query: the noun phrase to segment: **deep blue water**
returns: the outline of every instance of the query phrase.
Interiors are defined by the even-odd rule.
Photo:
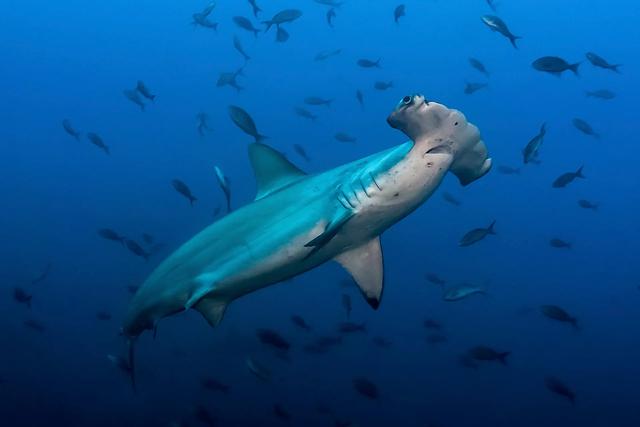
[[[273,414],[276,402],[291,414],[290,426],[334,426],[336,419],[360,426],[640,426],[640,276],[637,263],[640,248],[637,127],[639,11],[634,2],[500,0],[497,13],[519,37],[519,49],[481,23],[480,16],[493,13],[484,0],[406,0],[406,15],[394,24],[393,11],[400,2],[349,0],[336,10],[333,29],[324,20],[328,7],[310,1],[257,0],[263,11],[256,20],[247,1],[221,0],[208,18],[220,24],[217,31],[190,25],[192,14],[208,6],[205,1],[4,1],[0,30],[0,108],[1,231],[0,418],[5,426],[142,426],[205,425],[193,416],[199,404],[217,418],[219,426],[287,425]],[[496,165],[520,167],[520,174],[506,176],[496,169],[464,189],[452,175],[424,206],[383,234],[386,280],[382,306],[374,312],[354,288],[340,288],[348,276],[335,262],[233,302],[220,326],[213,330],[193,311],[163,320],[156,339],[145,333],[137,344],[138,391],[134,394],[126,377],[106,357],[126,353],[119,330],[130,296],[126,286],[137,286],[171,252],[214,220],[213,210],[225,204],[212,167],[219,165],[230,179],[234,208],[251,201],[256,187],[245,151],[252,140],[231,122],[226,109],[231,103],[249,111],[266,141],[308,172],[318,172],[401,143],[405,137],[384,121],[402,96],[416,92],[463,112],[480,129]],[[337,324],[345,320],[342,293],[352,295],[352,321],[366,323],[367,333],[344,337],[342,344],[321,355],[305,353],[304,346],[320,335],[336,335]],[[291,34],[286,43],[276,43],[274,28],[256,37],[233,24],[233,15],[249,17],[255,25],[285,8],[301,9],[302,18],[282,26]],[[161,245],[146,263],[118,244],[99,238],[96,230],[109,227],[139,242],[147,232]],[[487,287],[487,295],[444,303],[439,287],[424,279],[427,273],[435,273],[452,285],[468,282]],[[511,352],[507,366],[481,362],[477,370],[460,366],[459,356],[477,344]],[[559,78],[533,69],[530,62],[546,54],[581,63],[578,77],[567,71]],[[287,363],[256,339],[256,328],[273,328],[292,343]],[[237,34],[250,57],[238,81],[246,90],[215,86],[219,73],[237,70],[245,62],[231,44]],[[545,121],[548,129],[537,165],[523,165],[521,150]],[[143,112],[122,95],[140,79],[158,96]],[[557,304],[578,318],[580,331],[543,317],[539,306]],[[462,234],[496,220],[496,234],[466,249],[457,246]],[[576,394],[575,406],[544,387],[546,376],[561,378]],[[244,366],[248,354],[271,368],[273,382],[260,383]],[[352,380],[363,375],[377,385],[380,397],[372,401],[354,391]],[[440,321],[447,343],[427,344],[424,319]],[[584,165],[585,177],[560,190],[550,186],[556,177]],[[623,63],[619,73],[594,67],[584,56],[592,50],[613,63]],[[199,200],[192,206],[170,186],[173,179],[185,181]],[[202,389],[201,380],[212,377],[232,387],[228,395]],[[599,140],[582,134],[571,124],[574,117],[584,118],[601,136]],[[110,157],[88,142],[86,132],[97,132],[111,149]],[[585,97],[585,90],[610,89],[618,96],[608,101]],[[331,108],[303,105],[308,95],[334,99]],[[16,286],[33,295],[31,309],[13,299]],[[206,112],[211,130],[199,138],[195,116]],[[78,142],[65,133],[60,123],[66,118],[83,134]],[[299,314],[314,328],[309,334],[291,324],[290,315]],[[362,69],[355,64],[358,58],[381,59],[381,69]],[[491,74],[487,78],[469,66],[468,57],[480,58]],[[488,82],[488,87],[470,95],[463,93],[465,82]],[[318,116],[316,123],[294,115],[295,106],[303,106]],[[337,142],[332,135],[341,130],[358,137],[355,144]],[[341,48],[343,52],[324,61],[313,61],[319,51]],[[552,237],[571,242],[571,250],[550,247]],[[580,198],[599,203],[597,212],[577,206]],[[445,191],[462,201],[456,208],[442,198]],[[376,81],[394,82],[386,92],[372,88]],[[371,344],[379,335],[392,345],[384,349]],[[311,162],[296,154],[293,144],[304,146]],[[42,333],[24,325],[29,319],[45,326]],[[51,272],[40,283],[32,283],[48,264]],[[364,92],[364,110],[355,99],[356,89]],[[111,313],[111,320],[97,320],[100,311]],[[333,415],[320,412],[318,405],[329,407]]]

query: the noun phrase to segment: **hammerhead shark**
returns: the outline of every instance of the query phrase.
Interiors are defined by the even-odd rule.
[[[308,271],[332,259],[337,261],[351,274],[369,305],[377,310],[383,293],[383,258],[379,236],[391,226],[415,210],[433,194],[449,170],[456,175],[463,186],[487,174],[492,163],[477,127],[469,123],[462,113],[426,99],[420,93],[403,97],[388,117],[388,124],[406,134],[411,141],[315,175],[306,174],[277,151],[262,143],[254,143],[249,146],[249,157],[257,182],[257,194],[254,201],[213,223],[184,244],[158,266],[141,286],[131,302],[122,331],[129,341],[130,370],[133,376],[133,342],[144,330],[155,329],[160,319],[188,309],[196,309],[212,327],[220,323],[229,304],[237,298]]]

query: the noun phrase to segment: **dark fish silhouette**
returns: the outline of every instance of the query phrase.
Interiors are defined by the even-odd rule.
[[[217,418],[212,415],[208,410],[201,405],[197,405],[194,412],[194,415],[196,419],[205,425],[209,427],[217,427],[218,423]]]
[[[486,295],[487,293],[485,288],[472,284],[464,283],[449,288],[444,290],[442,297],[443,301],[452,302],[460,301],[469,297],[473,295]]]
[[[565,249],[563,248],[570,249],[571,249],[572,245],[568,242],[565,241],[558,238],[552,238],[549,242],[550,246],[556,248]]]
[[[46,329],[45,325],[41,322],[31,319],[26,319],[28,320],[24,320],[23,324],[28,328],[36,332],[40,333],[44,333]]]
[[[497,361],[503,365],[507,365],[507,357],[512,353],[508,352],[501,352],[494,349],[486,346],[481,345],[469,349],[468,354],[473,360],[482,361]]]
[[[237,80],[238,76],[244,76],[243,71],[243,66],[237,70],[233,72],[224,72],[220,73],[219,77],[216,83],[216,87],[220,87],[229,86],[235,89],[239,92],[245,88],[240,86]]]
[[[135,376],[133,374],[133,367],[126,358],[119,356],[107,355],[108,360],[117,368],[126,375],[130,378],[132,387],[135,392],[136,390]]]
[[[149,100],[153,102],[155,101],[156,95],[153,95],[149,89],[146,86],[143,81],[139,80],[137,82],[136,88],[139,93],[144,97]]]
[[[438,330],[442,330],[443,327],[441,323],[433,319],[427,319],[423,322],[423,326],[427,329]]]
[[[65,119],[62,121],[62,125],[64,129],[69,135],[73,137],[77,140],[79,141],[80,140],[80,136],[81,134],[74,129],[69,119]]]
[[[488,5],[491,9],[491,10],[495,12],[497,11],[497,7],[494,1],[495,0],[486,0],[486,1]]]
[[[351,297],[347,294],[342,294],[342,305],[346,312],[346,315],[347,319],[351,317],[350,316],[352,310],[352,306]]]
[[[127,248],[131,252],[135,255],[141,257],[145,259],[145,261],[148,261],[150,254],[143,249],[138,243],[133,240],[129,239],[125,239],[125,244]]]
[[[259,142],[268,137],[260,134],[257,129],[255,123],[250,115],[243,109],[237,106],[231,105],[228,108],[229,115],[234,124],[244,132],[254,138],[255,142]]]
[[[466,247],[474,244],[484,239],[488,235],[495,235],[496,233],[494,227],[496,221],[495,220],[486,228],[477,228],[470,231],[465,234],[459,242],[459,246]]]
[[[33,297],[31,294],[27,293],[27,291],[19,287],[15,287],[13,291],[13,297],[15,301],[19,303],[24,304],[30,309],[31,307]]]
[[[200,12],[192,14],[192,20],[193,18],[192,24],[194,27],[199,26],[212,29],[217,32],[218,23],[209,20],[208,18],[211,13],[216,6],[216,2],[212,2]]]
[[[599,99],[606,100],[610,100],[616,98],[616,94],[613,92],[609,90],[605,89],[599,89],[601,90],[589,91],[585,91],[585,95],[588,97],[598,98]]]
[[[343,49],[336,49],[332,50],[328,50],[322,51],[315,55],[314,61],[323,61],[329,58],[337,55],[341,53]]]
[[[598,204],[584,199],[580,199],[579,201],[578,199],[578,204],[581,208],[586,209],[590,209],[596,211],[598,210],[599,204]]]
[[[586,57],[592,65],[600,68],[607,69],[611,70],[619,74],[618,68],[622,65],[620,64],[611,64],[600,56],[592,52],[587,52]]]
[[[240,40],[237,36],[234,35],[233,41],[233,45],[236,50],[242,55],[245,60],[246,61],[247,61],[252,58],[245,52]]]
[[[31,280],[31,284],[34,285],[42,282],[46,280],[48,277],[50,273],[52,266],[51,262],[46,264],[46,265],[38,276]]]
[[[406,12],[406,8],[404,4],[399,4],[394,10],[394,20],[396,24],[399,23],[400,18],[405,16]]]
[[[443,199],[447,202],[455,206],[459,206],[462,204],[459,200],[449,193],[447,192],[443,192]]]
[[[138,291],[139,287],[139,286],[132,285],[128,285],[127,287],[126,285],[127,292],[132,295],[133,295]]]
[[[256,38],[257,36],[260,31],[258,28],[255,28],[250,20],[242,16],[234,16],[232,19],[235,24],[240,28],[253,33]]]
[[[197,128],[198,134],[202,137],[204,136],[205,132],[206,131],[210,130],[209,126],[208,125],[208,117],[206,113],[202,112],[201,112],[196,115],[197,124]]]
[[[251,5],[254,17],[257,17],[259,12],[263,11],[261,10],[263,9],[259,8],[256,2],[256,0],[248,0],[249,4]]]
[[[333,99],[327,99],[319,97],[313,96],[309,97],[306,97],[303,102],[308,105],[315,106],[326,106],[330,108],[333,101]]]
[[[435,345],[446,343],[448,340],[446,336],[441,334],[435,333],[433,334],[429,334],[425,339],[425,340],[428,344]]]
[[[582,173],[583,169],[583,165],[575,172],[568,172],[561,175],[553,182],[552,187],[555,188],[563,188],[572,182],[577,178],[585,179],[585,177]]]
[[[311,161],[310,157],[307,154],[304,148],[299,144],[295,144],[293,145],[295,152],[307,161],[307,162]]]
[[[172,180],[172,185],[176,191],[182,195],[189,200],[191,206],[193,206],[194,202],[198,200],[192,193],[190,189],[185,183],[180,180],[176,179],[173,179],[175,180]]]
[[[100,311],[96,313],[96,318],[99,320],[104,321],[111,320],[112,317],[111,314],[105,311]]]
[[[482,22],[486,25],[493,31],[497,32],[508,38],[511,43],[513,47],[517,49],[516,40],[520,39],[523,37],[513,35],[504,21],[500,18],[496,16],[492,15],[484,15],[482,18]]]
[[[344,132],[339,132],[335,134],[334,133],[334,137],[337,141],[347,143],[353,143],[357,141],[357,138],[354,137]]]
[[[144,242],[146,245],[150,245],[154,243],[154,239],[155,240],[153,236],[147,233],[142,233],[142,238]]]
[[[295,9],[287,9],[282,11],[281,11],[274,15],[271,20],[262,21],[266,26],[265,33],[275,24],[279,30],[281,24],[293,22],[302,16],[302,11]]]
[[[585,120],[578,118],[573,118],[572,123],[576,129],[577,129],[584,134],[599,139],[600,135],[594,131],[590,124],[585,121]]]
[[[301,117],[314,121],[317,119],[317,116],[312,113],[304,108],[300,107],[294,107],[294,113],[300,117]]]
[[[268,368],[257,361],[253,357],[248,357],[244,360],[247,368],[252,374],[262,381],[266,382],[270,382],[272,377],[272,373]]]
[[[575,329],[579,329],[577,318],[570,315],[567,311],[560,307],[556,305],[542,305],[540,308],[541,313],[548,318],[557,321],[571,324]]]
[[[475,58],[469,58],[469,62],[471,66],[472,67],[480,72],[486,76],[489,77],[489,73],[483,63],[479,60]]]
[[[379,392],[377,386],[373,382],[368,379],[364,377],[355,377],[352,382],[355,390],[361,395],[369,399],[375,400],[379,398]]]
[[[520,169],[505,165],[501,165],[497,167],[497,171],[502,174],[507,175],[519,175],[521,171],[520,170]]]
[[[286,351],[291,347],[290,343],[286,340],[277,332],[271,329],[261,328],[256,331],[256,335],[261,343],[268,345],[277,349]]]
[[[333,20],[336,16],[336,12],[334,8],[331,8],[327,11],[326,16],[326,20],[329,27],[333,28]]]
[[[121,243],[123,245],[124,245],[125,237],[118,234],[118,233],[111,229],[108,228],[98,229],[98,235],[104,239]]]
[[[576,397],[574,392],[562,381],[554,377],[546,377],[545,380],[545,385],[548,390],[569,400],[572,405],[575,405],[575,401]]]
[[[532,64],[532,67],[537,70],[542,72],[546,72],[554,75],[559,76],[565,71],[569,70],[573,72],[576,76],[579,75],[578,69],[581,63],[580,62],[571,64],[559,57],[553,56],[545,56],[535,60]]]
[[[133,103],[137,105],[141,108],[141,111],[145,111],[145,105],[137,89],[133,89],[129,90],[129,89],[123,91],[124,96],[128,99]]]
[[[209,391],[217,392],[221,392],[227,394],[230,392],[231,386],[230,386],[212,378],[204,378],[201,383],[201,387]]]
[[[103,150],[106,154],[110,155],[110,150],[108,146],[104,143],[101,137],[95,133],[91,132],[89,132],[88,134],[87,132],[87,137],[92,144]]]
[[[472,94],[478,91],[487,87],[489,86],[485,83],[471,83],[467,82],[465,86],[464,93],[468,95]]]
[[[364,109],[364,97],[362,92],[358,89],[357,91],[356,89],[356,98],[362,109],[363,107]]]
[[[273,405],[273,407],[274,415],[278,418],[284,421],[289,422],[291,419],[291,415],[287,412],[283,406],[283,405],[277,403]]]
[[[356,64],[360,67],[365,68],[381,68],[380,64],[381,58],[378,58],[378,59],[374,61],[369,59],[361,59],[357,60]]]
[[[338,331],[344,334],[355,333],[366,333],[366,327],[364,323],[358,324],[360,323],[348,322],[343,322],[338,325]]]
[[[391,81],[386,82],[382,81],[376,81],[374,84],[374,88],[377,90],[384,91],[389,89],[393,87],[393,82]]]
[[[433,273],[426,273],[425,276],[426,280],[436,285],[445,285],[446,281],[438,276],[437,274]]]
[[[311,328],[307,323],[304,318],[299,315],[292,315],[290,319],[294,325],[306,331],[311,331]]]
[[[538,156],[540,148],[544,140],[546,133],[546,123],[542,123],[539,133],[532,138],[527,144],[523,150],[523,155],[525,165],[530,162]]]

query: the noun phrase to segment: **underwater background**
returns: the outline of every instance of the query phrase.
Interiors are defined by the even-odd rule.
[[[205,1],[78,1],[4,0],[0,29],[1,192],[0,419],[4,426],[485,426],[640,426],[640,325],[638,120],[640,13],[635,2],[502,0],[492,5],[483,0],[348,0],[336,7],[311,0],[258,0],[257,18],[249,1],[220,0],[200,25],[191,21],[210,5]],[[213,166],[218,166],[228,176],[234,209],[253,200],[255,184],[246,149],[253,140],[229,120],[228,105],[246,109],[269,144],[310,174],[322,171],[404,142],[405,136],[388,126],[385,119],[403,96],[417,92],[460,111],[479,128],[495,164],[490,174],[465,188],[451,175],[422,207],[383,234],[386,286],[380,309],[372,311],[336,262],[235,301],[214,330],[194,310],[162,320],[156,335],[144,334],[137,342],[137,392],[117,362],[127,351],[119,330],[131,293],[167,255],[227,211]],[[549,54],[579,65],[579,76],[567,71],[558,76],[535,69],[531,62]],[[478,345],[510,353],[504,364],[470,359],[463,355]],[[301,17],[281,25],[289,39],[260,23],[288,8],[302,11]],[[483,15],[498,15],[518,37],[517,48],[482,22]],[[546,122],[546,133],[535,164],[523,164],[523,149]],[[496,233],[467,248],[458,245],[463,234],[494,222]],[[108,228],[138,243],[149,256],[147,263],[130,248],[98,234]],[[258,340],[256,330],[274,331],[291,345],[285,354]],[[143,98],[144,112],[123,94],[141,80],[157,98]],[[457,301],[444,301],[443,291],[470,283],[482,292]],[[577,319],[578,328],[549,317],[541,306],[561,307]],[[553,180],[582,166],[584,178],[554,189]],[[247,368],[247,358],[257,361],[272,373],[270,381],[259,380]],[[618,72],[593,65],[584,54],[593,52],[620,66]],[[192,205],[171,186],[179,178],[198,200]],[[242,90],[218,83],[221,73],[232,73]],[[232,19],[245,17],[261,31],[254,36]],[[109,156],[86,137],[93,131],[110,150]],[[61,126],[65,119],[80,133],[77,140]],[[598,135],[587,135],[573,119],[580,118]],[[476,57],[487,68],[486,76],[469,64]],[[246,61],[233,45],[235,35],[250,58]],[[332,100],[329,105],[310,105],[309,96]],[[354,333],[341,333],[339,324],[360,325]],[[355,143],[336,140],[337,132],[354,136]],[[574,396],[574,402],[557,391],[559,382]],[[379,66],[359,67],[362,58],[379,61]],[[464,93],[468,83],[478,83],[475,93]],[[333,346],[312,345],[333,336]],[[310,331],[291,320],[300,315]],[[604,98],[586,94],[607,89]],[[300,117],[301,108],[318,118]],[[334,55],[317,59],[323,50]]]

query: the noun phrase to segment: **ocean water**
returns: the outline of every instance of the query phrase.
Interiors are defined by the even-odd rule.
[[[192,25],[192,15],[207,7],[207,1],[4,1],[0,31],[0,120],[1,220],[0,421],[4,426],[558,426],[639,426],[640,418],[640,325],[638,116],[639,12],[634,2],[500,0],[494,13],[484,0],[404,0],[406,15],[393,22],[398,2],[347,0],[335,10],[332,29],[325,20],[329,7],[310,0],[256,0],[262,11],[255,18],[247,0],[220,0],[207,19],[218,24],[217,30]],[[452,174],[423,206],[382,234],[386,286],[379,310],[372,310],[339,264],[328,263],[288,281],[245,296],[231,303],[221,324],[213,329],[193,310],[163,319],[156,334],[144,333],[136,342],[136,392],[127,376],[107,356],[125,357],[127,348],[120,331],[131,297],[128,287],[140,285],[159,263],[195,234],[225,214],[225,199],[213,169],[217,164],[229,179],[234,210],[253,201],[256,187],[246,150],[253,140],[229,120],[228,105],[246,109],[269,144],[310,174],[320,172],[402,143],[407,138],[385,121],[403,95],[418,93],[464,113],[479,128],[495,165],[490,173],[464,188]],[[530,63],[549,54],[580,64],[578,77],[568,70],[558,77],[535,70]],[[434,274],[446,281],[446,289],[470,282],[486,292],[453,302],[443,301],[443,288],[426,279]],[[291,38],[276,43],[276,31],[260,23],[283,9],[302,10],[300,19],[281,25]],[[461,356],[480,344],[509,354],[504,365],[494,360],[461,364]],[[140,79],[158,97],[143,112],[122,94]],[[105,227],[140,243],[151,254],[147,262],[120,244],[97,235]],[[536,163],[523,165],[522,149],[546,121],[547,132]],[[480,20],[485,15],[499,15],[519,39],[517,49]],[[467,248],[457,245],[464,233],[495,221],[495,234]],[[259,341],[257,329],[276,330],[292,347],[284,354]],[[579,328],[546,318],[539,307],[557,304],[578,319]],[[216,85],[220,74],[243,68],[242,91]],[[309,344],[326,335],[343,339],[321,355],[309,352]],[[563,188],[552,188],[555,178],[584,166],[584,177]],[[260,381],[246,367],[248,356],[269,368],[272,381]],[[619,73],[593,66],[584,55],[591,51],[620,66]],[[372,399],[355,390],[354,379],[365,377],[377,387],[378,396]],[[575,394],[575,403],[547,388],[548,378],[557,378]],[[198,200],[192,205],[171,186],[175,178],[187,184]],[[585,136],[571,123],[574,118],[586,120],[601,137]],[[256,36],[233,23],[233,16],[244,16],[261,30]],[[347,321],[365,325],[366,332],[340,334],[338,324]],[[87,133],[96,132],[110,149],[110,156],[88,141]],[[586,96],[584,92],[603,89],[616,93],[611,101]],[[333,100],[330,107],[304,105],[310,95]],[[210,130],[198,135],[196,114],[206,113]],[[230,386],[226,393],[201,386],[206,378]],[[380,68],[360,68],[355,62],[360,58],[380,59]],[[469,66],[469,57],[480,59],[490,73],[486,76]],[[303,107],[318,117],[314,122],[295,115],[294,107]],[[232,45],[236,35],[251,58],[246,62]],[[291,321],[292,314],[302,316],[312,329],[306,332]],[[78,141],[63,130],[65,118],[81,133]],[[323,61],[313,60],[318,52],[339,49],[340,53]],[[464,94],[465,83],[488,83],[474,94]],[[355,136],[355,144],[336,141],[337,131]],[[354,307],[348,320],[342,296],[348,294]],[[424,328],[426,318],[443,325],[440,331]],[[552,247],[552,238],[569,242],[571,249]],[[18,301],[17,288],[31,296],[30,304]],[[598,204],[597,210],[579,207],[579,199]],[[385,92],[373,87],[378,81],[393,83]],[[446,192],[461,202],[456,207],[442,198]],[[502,174],[500,166],[517,168],[517,174]],[[304,147],[308,161],[296,152],[294,144]],[[357,89],[364,94],[364,107],[355,98]],[[152,235],[153,243],[143,243],[142,233]],[[374,344],[380,336],[388,346]]]

